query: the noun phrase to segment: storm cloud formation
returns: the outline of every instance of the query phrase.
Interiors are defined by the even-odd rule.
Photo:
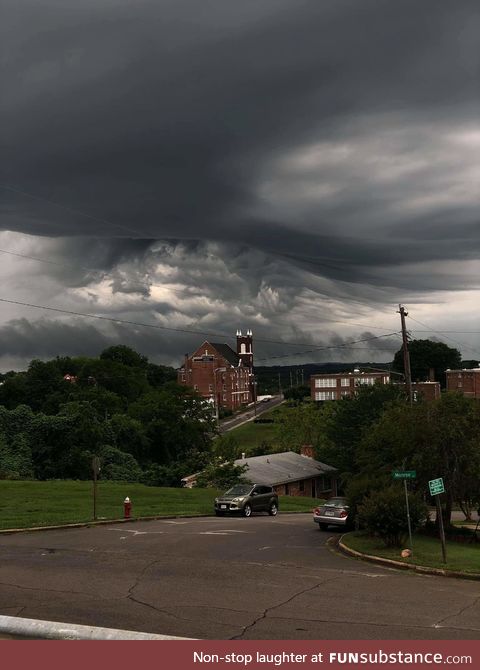
[[[2,297],[172,327],[228,334],[240,327],[253,329],[258,338],[329,345],[341,339],[398,330],[395,303],[402,301],[436,329],[479,330],[478,303],[480,171],[479,9],[477,1],[428,0],[391,3],[380,0],[272,0],[236,2],[229,0],[90,1],[52,0],[5,2],[2,17],[1,229],[0,249],[52,261],[48,264],[0,253]],[[42,341],[63,339],[75,354],[75,339],[62,328],[77,328],[78,340],[107,343],[123,338],[163,362],[176,362],[199,339],[112,327],[46,315],[4,304],[0,337],[0,354],[15,362],[48,354]],[[370,343],[364,354],[351,350],[346,359],[390,359],[399,342],[394,338]],[[265,342],[256,348],[265,358],[297,351]],[[459,335],[469,359],[478,351],[476,334]],[[57,337],[47,336],[44,320],[58,321]],[[338,350],[321,356],[340,359]]]

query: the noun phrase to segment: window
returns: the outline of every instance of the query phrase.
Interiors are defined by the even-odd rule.
[[[374,385],[376,381],[374,377],[369,377],[365,376],[365,377],[356,378],[355,381],[355,385],[357,386],[370,385]]]
[[[223,395],[223,401],[226,401],[227,399],[226,395]]]
[[[209,384],[209,391],[212,392],[213,390],[213,385],[211,384]]]
[[[350,385],[350,378],[346,377],[348,378],[341,378],[341,386],[344,387],[349,387]]]
[[[226,391],[227,389],[227,388],[226,384],[223,384],[223,391]]]
[[[341,396],[342,398],[346,398],[350,397],[350,391],[342,390],[341,392]]]
[[[335,388],[337,384],[335,378],[316,378],[315,381],[315,387],[318,388]]]
[[[197,391],[198,391],[198,385],[194,385],[194,390]]]
[[[330,400],[334,400],[336,396],[336,395],[335,391],[320,391],[315,393],[315,400],[317,401]]]

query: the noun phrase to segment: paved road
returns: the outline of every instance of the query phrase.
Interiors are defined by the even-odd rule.
[[[258,402],[256,408],[256,413],[254,407],[232,418],[223,420],[220,424],[219,429],[220,434],[223,434],[232,430],[243,424],[254,420],[255,418],[279,405],[283,402],[283,396],[277,396],[268,402]]]
[[[326,547],[327,534],[317,530],[308,514],[297,515],[281,514],[275,519],[263,514],[250,518],[209,518],[165,520],[0,536],[0,614],[208,639],[478,639],[480,635],[480,583],[398,572],[334,554]]]

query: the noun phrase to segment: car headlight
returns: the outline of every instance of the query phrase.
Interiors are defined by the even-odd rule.
[[[239,503],[243,502],[245,499],[245,497],[237,497],[232,500],[232,502]]]

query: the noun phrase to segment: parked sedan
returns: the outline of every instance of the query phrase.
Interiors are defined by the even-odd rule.
[[[323,504],[314,509],[313,514],[313,521],[318,524],[319,530],[327,530],[328,526],[337,526],[346,527],[350,522],[348,500],[344,497],[332,497]]]
[[[260,511],[268,512],[272,516],[276,516],[278,509],[278,497],[271,486],[255,484],[237,484],[222,495],[215,499],[214,506],[214,511],[217,516],[222,516],[228,513],[233,513],[242,514],[246,517],[250,517],[253,512]]]

